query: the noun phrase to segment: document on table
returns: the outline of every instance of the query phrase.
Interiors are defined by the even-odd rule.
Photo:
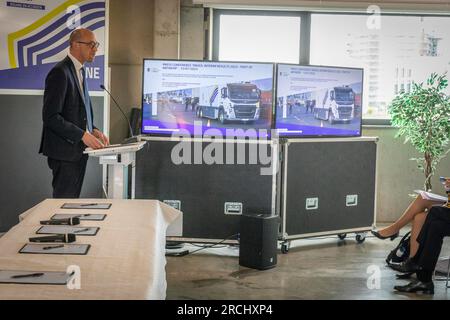
[[[423,191],[424,190],[414,190],[414,192],[420,195],[423,199],[428,200],[440,202],[446,203],[448,199],[446,197],[432,193]]]
[[[101,209],[105,210],[110,209],[111,205],[111,203],[66,203],[60,208],[65,209]]]
[[[52,285],[66,285],[72,276],[74,274],[69,274],[65,272],[34,271],[3,270],[0,270],[0,283],[19,284],[29,284]]]
[[[80,219],[82,221],[101,221],[105,220],[106,216],[106,214],[61,214],[57,213],[51,217],[51,220],[60,219],[74,218],[76,217]]]
[[[98,233],[99,227],[83,227],[65,226],[49,225],[47,226],[43,226],[35,233],[40,234],[68,234],[68,233],[77,235],[78,236],[94,236]]]
[[[57,244],[49,243],[43,244],[29,243],[24,246],[18,253],[31,254],[48,254],[69,255],[86,255],[90,248],[90,244]]]

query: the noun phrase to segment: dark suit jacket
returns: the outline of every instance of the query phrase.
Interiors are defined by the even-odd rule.
[[[80,160],[86,147],[82,141],[87,122],[84,101],[82,93],[73,63],[68,56],[57,64],[49,73],[46,78],[45,85],[43,112],[43,129],[39,153],[43,153],[47,157],[59,160],[76,162]]]

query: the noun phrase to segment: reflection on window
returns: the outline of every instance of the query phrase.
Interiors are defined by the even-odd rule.
[[[300,17],[280,16],[224,15],[220,15],[219,51],[219,61],[237,61],[270,62],[299,63],[300,25]]]
[[[377,30],[368,29],[366,25],[367,16],[359,15],[346,15],[312,14],[311,23],[311,37],[310,63],[317,65],[329,65],[355,67],[363,67],[365,72],[364,87],[364,118],[388,118],[387,107],[395,95],[403,90],[410,91],[414,82],[424,82],[432,72],[441,73],[450,69],[450,17],[381,16],[381,29]]]

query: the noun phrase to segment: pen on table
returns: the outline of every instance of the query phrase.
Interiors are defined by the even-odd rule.
[[[91,229],[89,228],[85,228],[83,229],[76,230],[72,233],[76,233],[88,231]]]
[[[14,279],[18,278],[35,277],[39,277],[44,275],[44,273],[32,273],[32,274],[16,275],[15,275],[10,278],[14,278]]]
[[[64,248],[64,245],[58,245],[54,246],[51,246],[43,247],[43,250],[47,250],[59,248]]]
[[[99,204],[97,203],[87,203],[83,204],[80,204],[80,206],[94,206]]]

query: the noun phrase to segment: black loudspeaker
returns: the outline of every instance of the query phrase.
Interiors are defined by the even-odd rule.
[[[240,235],[239,264],[242,266],[255,269],[263,270],[275,267],[277,263],[277,246],[279,223],[279,217],[270,215],[260,214],[246,214],[241,216]]]

